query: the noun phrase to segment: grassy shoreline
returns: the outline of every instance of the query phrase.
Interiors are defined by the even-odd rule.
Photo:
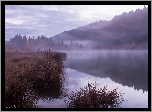
[[[56,89],[60,90],[62,87],[65,80],[64,75],[64,66],[62,61],[66,59],[66,55],[65,53],[57,52],[52,52],[48,51],[42,52],[15,52],[11,51],[13,52],[5,52],[5,106],[9,108],[36,108],[36,106],[34,103],[37,99],[32,96],[31,97],[32,93],[27,93],[27,89],[31,88],[32,89],[45,89],[47,88],[52,89]]]
[[[65,93],[64,84],[66,80],[65,73],[65,68],[63,64],[63,61],[65,61],[67,57],[66,53],[58,52],[52,52],[49,50],[42,52],[30,52],[10,51],[6,51],[5,54],[5,107],[8,108],[40,108],[42,107],[36,105],[38,100],[42,97],[45,99],[47,92],[48,91],[50,95],[46,96],[49,98],[57,98]],[[107,88],[105,86],[103,89],[101,88],[97,90],[96,88],[97,84],[93,84],[93,85],[88,83],[88,84],[89,85],[84,88],[79,88],[81,89],[77,93],[73,93],[72,96],[71,96],[66,93],[64,94],[72,101],[70,102],[64,102],[67,104],[67,108],[110,108],[120,108],[120,105],[123,100],[122,98],[122,94],[117,92],[115,88],[113,91],[106,92]],[[52,93],[55,89],[56,93]]]

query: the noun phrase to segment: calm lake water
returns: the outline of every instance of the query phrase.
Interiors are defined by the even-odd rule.
[[[71,90],[72,91],[80,90],[80,87],[84,87],[87,86],[88,81],[94,83],[96,80],[96,83],[101,87],[105,87],[103,86],[108,85],[108,90],[111,90],[118,87],[118,91],[121,91],[126,94],[123,95],[125,101],[122,103],[122,107],[127,108],[148,108],[148,52],[146,51],[74,51],[76,52],[72,51],[67,52],[66,50],[67,56],[68,56],[66,61],[64,61],[64,64],[66,68],[67,83],[65,83],[65,87],[66,91],[67,94],[71,94]],[[55,93],[54,97],[50,91],[43,91],[45,92],[40,91],[35,93],[39,95],[38,105],[43,107],[44,108],[66,108],[66,103],[65,105],[64,100],[68,100],[67,97],[63,97],[59,92],[57,95],[55,91],[54,95]]]

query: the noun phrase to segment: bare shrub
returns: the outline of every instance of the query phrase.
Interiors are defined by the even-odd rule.
[[[67,107],[70,108],[121,108],[120,105],[124,99],[122,98],[122,94],[120,91],[118,94],[117,89],[113,89],[112,91],[107,91],[107,86],[104,86],[103,90],[102,88],[97,89],[97,85],[96,83],[91,85],[91,84],[88,83],[88,86],[84,87],[85,88],[80,88],[80,91],[76,91],[78,92],[76,93],[73,92],[71,96],[67,97],[70,99],[70,103],[66,102],[67,103]]]

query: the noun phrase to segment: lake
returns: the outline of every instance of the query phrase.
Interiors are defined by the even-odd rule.
[[[96,82],[100,87],[104,87],[106,84],[109,91],[113,89],[118,88],[118,91],[122,91],[124,93],[123,97],[125,101],[122,103],[122,107],[127,108],[148,108],[148,51],[62,51],[67,53],[67,58],[64,62],[67,81],[65,84],[66,94],[71,94],[71,90],[72,91],[80,90],[80,86],[82,88],[86,86],[87,86],[88,81],[93,84],[96,80]],[[47,91],[41,92],[43,91],[40,92],[36,92],[39,96],[38,104],[37,105],[41,106],[44,108],[66,108],[66,103],[65,105],[64,100],[68,100],[66,96],[63,96],[59,94],[54,93],[55,95],[54,97],[51,92]]]

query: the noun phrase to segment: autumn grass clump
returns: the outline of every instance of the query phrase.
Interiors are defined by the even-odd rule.
[[[8,108],[32,108],[37,107],[34,105],[34,101],[31,99],[32,97],[28,95],[32,93],[28,93],[27,90],[28,79],[24,78],[27,74],[28,76],[29,71],[32,70],[32,65],[34,66],[35,63],[32,63],[32,58],[30,57],[26,57],[29,59],[23,59],[24,56],[25,58],[25,53],[23,57],[23,55],[22,53],[20,54],[15,54],[15,52],[6,52],[5,55],[5,106]]]
[[[63,86],[64,80],[65,82],[64,71],[63,60],[67,58],[65,53],[53,52],[26,52],[16,52],[10,51],[12,52],[5,52],[5,107],[10,108],[37,108],[36,103],[37,97],[33,95],[32,89],[44,89],[48,88],[53,90],[54,89],[61,90]],[[57,56],[58,58],[55,57]]]
[[[64,66],[62,61],[66,58],[66,54],[65,53],[51,52],[43,52],[39,58],[39,60],[37,60],[37,63],[33,70],[32,70],[30,74],[31,74],[30,80],[33,84],[33,88],[37,88],[42,89],[46,88],[55,89],[60,89],[63,85],[64,80],[65,82],[65,78],[64,74],[65,74],[64,70]],[[34,74],[36,75],[31,75]]]
[[[120,106],[123,100],[122,95],[122,94],[120,91],[118,94],[117,89],[113,89],[112,91],[107,91],[107,86],[104,86],[104,88],[101,88],[97,89],[97,85],[96,83],[91,85],[91,84],[88,83],[88,86],[84,87],[85,88],[80,88],[80,91],[77,91],[77,93],[72,92],[72,95],[69,96],[70,102],[67,103],[67,107],[70,108],[121,108],[121,106]]]

